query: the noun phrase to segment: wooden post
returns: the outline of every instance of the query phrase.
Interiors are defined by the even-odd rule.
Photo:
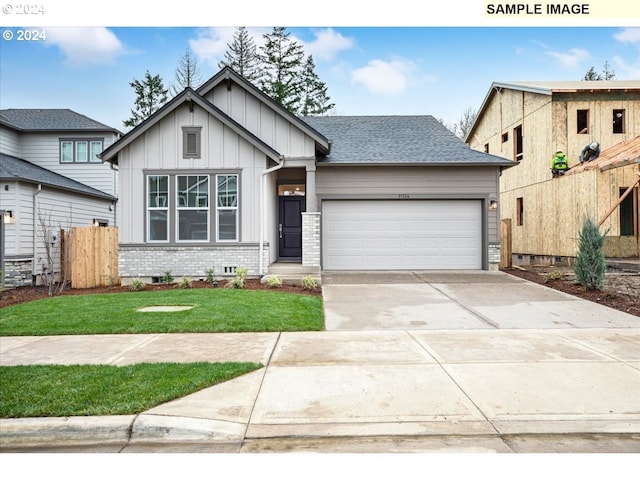
[[[512,221],[509,217],[509,219],[502,219],[500,223],[500,241],[501,245],[500,252],[500,268],[511,268],[512,264]]]

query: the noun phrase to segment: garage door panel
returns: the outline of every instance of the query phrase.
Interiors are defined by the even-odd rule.
[[[405,201],[373,200],[351,201],[332,200],[323,202],[323,267],[328,270],[365,269],[482,269],[481,201],[473,200],[417,200]]]

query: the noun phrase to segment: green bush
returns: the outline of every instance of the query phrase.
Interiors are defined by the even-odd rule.
[[[601,234],[599,230],[599,226],[591,219],[587,217],[583,223],[579,238],[578,247],[578,251],[574,267],[574,272],[578,283],[584,286],[589,290],[601,289],[604,284],[606,265],[606,261],[602,249],[604,242],[605,235]]]
[[[243,267],[238,267],[235,271],[235,276],[232,281],[227,284],[227,287],[231,288],[240,289],[244,288],[244,281],[248,273],[248,269]]]
[[[172,272],[168,270],[164,272],[164,275],[162,279],[163,282],[169,284],[173,282],[174,281],[174,277],[172,276]]]
[[[267,281],[267,286],[271,288],[277,288],[282,286],[282,280],[276,276],[271,276]]]
[[[182,289],[189,289],[193,287],[193,285],[191,281],[184,276],[183,276],[181,281],[179,284],[179,288]]]
[[[317,283],[315,279],[310,276],[306,276],[301,279],[301,285],[303,289],[310,290],[315,290],[317,287]]]
[[[131,282],[129,286],[130,291],[134,291],[135,292],[144,290],[145,286],[144,282],[139,278],[134,278]]]
[[[559,269],[553,269],[546,273],[545,278],[545,283],[547,283],[550,281],[559,280],[563,279],[565,276],[565,272]]]
[[[213,268],[206,270],[206,281],[209,283],[214,283],[215,279],[215,271]]]

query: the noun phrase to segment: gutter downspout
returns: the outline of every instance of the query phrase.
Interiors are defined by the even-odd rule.
[[[280,156],[280,163],[277,165],[264,171],[261,175],[260,184],[260,199],[262,204],[261,207],[260,221],[259,244],[259,276],[261,279],[264,275],[263,249],[264,241],[264,234],[266,219],[266,210],[265,185],[266,175],[278,170],[284,166],[284,156]]]
[[[38,218],[37,199],[38,196],[41,192],[42,188],[42,184],[38,184],[37,189],[33,195],[33,248],[32,271],[32,282],[35,287],[36,281],[36,265],[37,243],[37,222]]]

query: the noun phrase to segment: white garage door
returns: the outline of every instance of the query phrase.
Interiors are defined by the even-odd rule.
[[[329,200],[322,203],[323,233],[323,269],[328,270],[373,270],[482,269],[482,229],[481,200]]]

